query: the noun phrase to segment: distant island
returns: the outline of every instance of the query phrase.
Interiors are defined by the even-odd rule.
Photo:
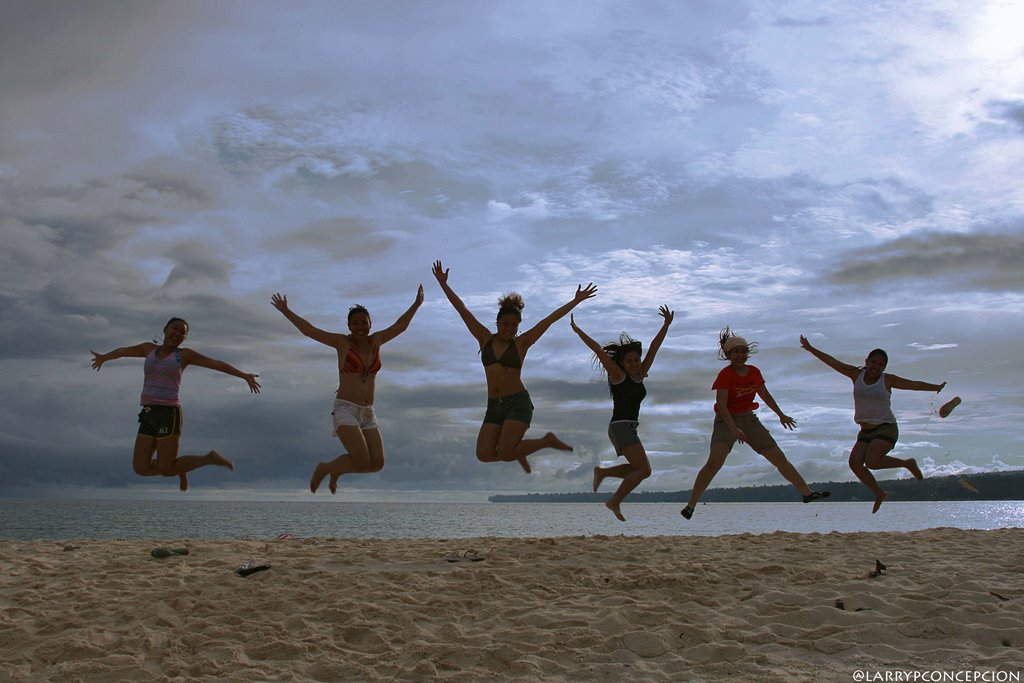
[[[910,479],[888,480],[880,482],[889,494],[887,502],[906,501],[1024,500],[1024,470],[928,478],[922,481]],[[700,502],[793,502],[801,500],[792,487],[788,484],[708,489]],[[512,503],[559,502],[603,502],[615,488],[610,485],[607,490],[598,493],[586,492],[514,494],[491,495],[488,502]],[[859,481],[830,482],[812,483],[811,489],[832,491],[830,501],[847,502],[861,502],[874,500],[871,492]],[[687,503],[691,490],[672,492],[648,491],[634,491],[629,497],[629,503]]]

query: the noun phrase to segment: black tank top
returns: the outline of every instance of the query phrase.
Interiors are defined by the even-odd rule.
[[[616,384],[610,384],[613,401],[613,413],[610,421],[638,421],[641,402],[644,400],[647,392],[642,380],[638,382],[627,375],[624,379]]]

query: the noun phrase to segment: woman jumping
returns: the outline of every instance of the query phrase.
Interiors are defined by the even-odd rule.
[[[888,361],[887,353],[881,349],[874,349],[867,356],[864,367],[858,367],[841,362],[832,356],[813,347],[802,334],[799,340],[802,347],[824,363],[852,381],[855,410],[854,420],[861,427],[849,457],[849,465],[854,474],[876,495],[872,513],[877,512],[887,495],[870,471],[879,469],[906,468],[917,481],[924,478],[915,459],[899,459],[888,455],[898,440],[899,432],[896,419],[891,408],[891,389],[940,392],[946,385],[909,380],[884,372]]]
[[[724,463],[735,442],[747,443],[773,465],[802,494],[804,503],[828,497],[829,491],[812,491],[767,430],[758,419],[755,412],[759,406],[754,399],[759,396],[771,410],[777,414],[783,427],[792,430],[796,421],[783,413],[770,393],[758,368],[746,363],[750,354],[755,353],[758,345],[733,334],[727,326],[719,335],[719,359],[729,361],[729,365],[721,370],[712,387],[716,391],[715,418],[708,460],[697,475],[688,505],[680,512],[685,518],[690,519],[701,496]]]
[[[485,371],[488,396],[487,408],[476,444],[476,456],[482,462],[517,461],[528,474],[532,470],[526,457],[544,447],[568,451],[573,449],[550,431],[543,438],[523,439],[531,422],[534,408],[521,377],[521,370],[526,353],[554,323],[583,301],[596,295],[597,288],[591,283],[584,287],[578,285],[574,299],[554,311],[526,332],[518,335],[524,304],[519,294],[512,293],[499,300],[496,335],[477,320],[448,284],[448,270],[442,267],[441,261],[435,261],[432,271],[440,286],[480,346],[481,358]]]
[[[607,477],[621,478],[622,482],[614,494],[605,504],[620,521],[626,521],[619,508],[624,498],[652,473],[649,460],[637,433],[640,406],[647,393],[643,383],[675,315],[664,305],[658,310],[663,318],[662,326],[651,342],[647,353],[641,361],[642,344],[623,333],[617,343],[609,343],[602,347],[575,324],[574,317],[570,316],[570,326],[593,353],[606,372],[613,403],[613,411],[607,433],[617,456],[624,456],[628,463],[610,467],[594,467],[593,492],[597,491],[602,480]]]
[[[373,406],[376,373],[381,369],[380,347],[406,330],[423,301],[423,287],[419,285],[414,303],[389,328],[370,334],[371,318],[366,308],[358,305],[351,307],[348,313],[349,334],[328,332],[316,327],[289,309],[286,296],[275,293],[270,301],[303,335],[337,350],[339,382],[332,413],[334,430],[346,451],[331,461],[318,463],[310,480],[310,489],[314,494],[325,476],[330,475],[329,491],[336,494],[338,478],[344,474],[379,472],[384,465],[384,445]]]
[[[141,398],[142,409],[139,415],[139,427],[133,454],[133,468],[136,474],[143,476],[178,476],[180,489],[185,492],[188,487],[187,472],[208,465],[217,465],[233,470],[234,464],[214,449],[203,455],[178,455],[183,415],[179,400],[180,385],[183,372],[190,365],[196,365],[244,379],[253,393],[259,393],[261,387],[254,374],[245,373],[225,362],[206,357],[193,350],[181,347],[189,331],[188,323],[180,318],[171,318],[163,328],[164,339],[162,343],[146,342],[134,346],[118,348],[105,354],[93,352],[92,367],[98,372],[105,362],[119,358],[130,357],[144,358],[144,383]]]

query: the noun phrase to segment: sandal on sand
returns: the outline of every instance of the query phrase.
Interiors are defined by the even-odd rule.
[[[252,560],[248,560],[233,571],[240,576],[245,577],[258,572],[270,569],[272,565],[268,564],[257,564]]]
[[[941,418],[945,418],[962,402],[960,396],[956,396],[939,408],[939,415]]]
[[[476,562],[483,561],[485,558],[474,550],[471,549],[466,551],[463,556],[468,561]]]
[[[691,519],[694,511],[691,507],[687,506],[682,509],[680,513],[683,517],[687,519]]]
[[[831,495],[829,491],[814,491],[809,495],[803,496],[803,503],[809,503],[813,501],[827,498]]]
[[[449,562],[456,562],[460,561],[461,557],[460,553],[454,550],[446,553],[444,559]]]
[[[175,548],[159,547],[151,550],[151,556],[157,558],[165,558],[174,555],[188,555],[190,551],[186,548]]]

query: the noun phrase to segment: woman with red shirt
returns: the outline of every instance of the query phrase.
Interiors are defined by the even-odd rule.
[[[759,407],[754,398],[760,398],[778,416],[783,427],[792,430],[796,421],[783,413],[773,397],[768,391],[759,369],[746,363],[750,354],[756,351],[757,343],[748,344],[745,339],[736,335],[727,327],[720,334],[720,359],[729,361],[729,365],[722,369],[711,388],[716,389],[715,419],[708,460],[697,475],[689,502],[681,513],[687,520],[692,517],[697,502],[724,463],[735,442],[747,443],[779,470],[783,477],[799,490],[805,503],[828,497],[829,491],[812,491],[767,430],[758,419],[755,411]]]

